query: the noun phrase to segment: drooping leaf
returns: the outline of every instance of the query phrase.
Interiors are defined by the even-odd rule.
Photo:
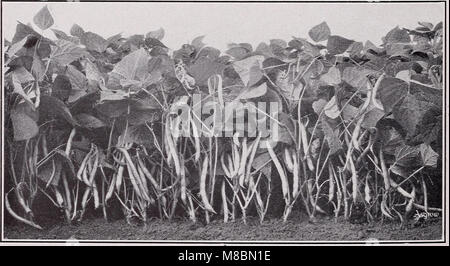
[[[52,26],[54,23],[54,22],[53,18],[49,11],[47,6],[45,6],[33,17],[33,21],[41,30],[45,30]]]
[[[40,58],[36,55],[33,58],[33,63],[31,69],[31,71],[34,76],[38,81],[42,81],[44,77],[45,73],[45,68],[44,64]]]
[[[196,37],[192,40],[191,45],[194,46],[197,52],[206,45],[203,42],[203,40],[205,36],[204,35]]]
[[[143,145],[149,147],[153,146],[154,142],[153,135],[150,130],[145,124],[140,124],[142,125],[136,125],[128,127],[128,130],[126,131],[126,135],[122,135],[121,138],[125,142],[136,143],[134,144]]]
[[[72,65],[68,65],[65,74],[69,79],[71,84],[72,89],[69,96],[68,101],[70,103],[77,101],[80,97],[84,96],[87,92],[88,81],[83,73],[78,70]]]
[[[249,52],[246,48],[238,46],[239,47],[233,47],[227,50],[225,53],[231,56],[236,60],[240,60],[244,58]]]
[[[33,104],[31,100],[29,95],[25,92],[21,84],[21,83],[16,76],[12,72],[11,78],[12,84],[14,89],[13,92],[19,94],[23,99],[32,104]]]
[[[332,122],[324,116],[321,116],[320,120],[320,124],[322,129],[329,148],[330,149],[330,153],[333,154],[337,152],[342,148],[342,144],[339,138],[339,130],[334,128],[331,124]]]
[[[12,74],[20,84],[30,82],[35,80],[33,76],[26,68],[22,67],[15,69],[12,73]]]
[[[364,47],[363,43],[361,42],[355,42],[350,45],[350,46],[347,50],[347,51],[351,57],[353,57],[360,56],[362,51],[363,51]]]
[[[79,38],[83,38],[81,37],[83,36],[85,32],[84,31],[79,25],[75,24],[71,27],[70,32],[70,34],[73,36],[75,36]]]
[[[148,65],[149,56],[145,49],[141,48],[141,49],[135,51],[122,58],[122,60],[116,64],[110,75],[114,74],[117,75],[117,78],[119,81],[124,79],[133,80],[143,80],[147,77],[148,73]]]
[[[233,66],[234,70],[238,73],[245,86],[251,86],[255,84],[262,76],[261,68],[264,60],[264,56],[259,55],[255,55],[244,59],[239,61],[234,61]],[[254,84],[250,84],[250,80],[252,83]]]
[[[396,78],[389,77],[385,77],[381,82],[379,87],[377,91],[376,98],[380,100],[383,106],[385,112],[387,113],[391,112],[396,105],[407,95],[408,91],[408,84],[404,81],[400,79]]]
[[[87,79],[99,82],[103,79],[103,77],[102,75],[95,64],[88,60],[86,60],[85,68],[86,76]]]
[[[416,126],[416,131],[410,140],[413,143],[423,143],[430,144],[436,141],[438,146],[442,139],[442,117],[443,113],[441,108],[433,107],[424,113],[420,122]]]
[[[324,111],[325,115],[332,119],[336,119],[340,115],[340,111],[336,97],[337,96],[333,96],[327,103],[324,107]]]
[[[71,113],[67,106],[59,99],[52,96],[46,95],[41,95],[40,99],[39,112],[39,117],[47,121],[54,118],[61,118],[66,121],[73,126],[77,125],[77,121],[73,118]]]
[[[379,137],[382,144],[383,142],[383,152],[390,155],[395,155],[396,149],[405,145],[405,143],[404,139],[397,130],[393,128],[389,128],[389,129],[380,130],[380,134]]]
[[[347,39],[340,36],[334,35],[332,35],[328,37],[327,48],[328,52],[332,55],[340,54],[345,52],[350,46],[354,41],[352,40]]]
[[[350,104],[348,104],[344,106],[343,107],[341,111],[341,112],[343,119],[347,121],[351,121],[357,116],[359,112],[359,108],[356,107]]]
[[[85,113],[81,113],[74,116],[74,117],[78,122],[81,126],[89,129],[93,129],[103,127],[106,125],[102,121],[95,117],[91,115]]]
[[[167,48],[161,41],[155,38],[147,37],[145,39],[145,43],[147,47],[152,48],[153,48],[152,50],[156,48]],[[140,47],[139,45],[138,47]]]
[[[14,55],[23,48],[26,43],[28,40],[28,36],[26,36],[21,40],[11,45],[7,51],[6,54],[9,58],[10,61]],[[31,38],[32,36],[33,35],[29,35]]]
[[[324,99],[321,98],[317,100],[312,103],[312,107],[315,113],[319,115],[322,111],[325,106],[328,102]]]
[[[336,85],[341,83],[341,75],[340,70],[336,67],[334,66],[330,68],[326,74],[321,75],[320,79],[324,82],[329,85]]]
[[[102,90],[100,94],[100,102],[108,101],[112,101],[123,100],[127,98],[128,98],[128,93],[124,91],[120,90],[114,91],[116,90]]]
[[[293,143],[293,139],[292,139],[295,135],[295,127],[292,122],[289,115],[284,112],[281,112],[277,114],[279,123],[277,132],[269,132],[270,135],[271,133],[271,138],[278,142],[281,142],[290,145]]]
[[[252,87],[244,89],[238,96],[236,99],[237,100],[244,99],[242,100],[255,98],[263,96],[267,91],[267,87],[266,83],[262,83],[260,86],[256,87]]]
[[[330,29],[327,24],[326,22],[323,22],[319,24],[310,29],[308,33],[312,40],[313,40],[316,42],[327,40],[331,33]]]
[[[272,160],[268,152],[263,152],[265,153],[260,153],[256,155],[254,159],[252,164],[252,168],[256,170],[261,170],[261,171],[266,177],[270,179],[271,177],[272,168],[271,167],[271,162]]]
[[[108,117],[113,118],[121,116],[127,113],[128,112],[129,104],[129,100],[109,100],[101,103],[96,106],[96,110],[102,114]]]
[[[161,111],[154,109],[133,109],[127,117],[130,125],[141,125],[147,123],[151,123],[160,119],[161,117]]]
[[[56,29],[52,29],[52,30],[57,38],[72,42],[76,44],[80,44],[80,39],[77,37],[70,36],[68,35],[64,32]]]
[[[402,145],[404,146],[397,146],[396,150],[395,151],[395,161],[393,165],[399,165],[405,167],[413,168],[418,165],[418,156],[420,152],[419,148],[415,146]]]
[[[95,51],[101,53],[103,53],[106,49],[108,45],[108,43],[104,38],[97,34],[92,32],[86,32],[82,35],[81,39],[81,43],[86,46],[87,51],[88,50]]]
[[[38,171],[37,177],[39,178],[46,183],[50,182],[50,178],[52,178],[51,183],[53,185],[58,186],[61,175],[62,166],[61,161],[56,158],[57,159],[54,159],[48,160],[37,169]]]
[[[436,167],[439,156],[429,145],[425,144],[421,144],[419,147],[422,163],[423,167],[424,166]]]
[[[55,41],[55,42],[57,46],[53,49],[49,59],[55,62],[56,62],[61,65],[65,66],[78,59],[84,55],[85,54],[85,50],[84,49],[69,41],[63,40],[62,39]]]
[[[10,113],[10,117],[12,122],[14,133],[14,140],[17,141],[27,140],[37,135],[39,131],[39,129],[35,121],[30,117],[21,109],[13,109]]]
[[[400,29],[398,26],[396,27],[387,33],[387,34],[384,38],[385,43],[409,43],[411,40],[407,30],[405,29]]]
[[[385,115],[385,112],[384,111],[380,109],[375,107],[365,112],[364,119],[361,125],[361,127],[368,129],[371,128],[375,127],[380,119]]]
[[[148,32],[145,37],[148,38],[153,38],[158,40],[162,40],[165,34],[165,32],[163,28],[160,28],[160,29],[153,31]]]
[[[195,83],[198,85],[207,85],[207,80],[213,75],[217,74],[221,75],[225,67],[225,65],[216,61],[214,61],[206,57],[202,57],[197,60],[194,64],[188,67],[187,72],[195,79]]]
[[[69,78],[65,75],[59,74],[61,75],[57,75],[57,76],[53,82],[52,89],[52,96],[57,98],[63,101],[67,101],[71,93],[72,88],[71,83]]]
[[[393,108],[393,114],[396,120],[407,132],[409,137],[415,135],[417,126],[422,122],[423,117],[430,109],[434,107],[434,105],[428,102],[419,100],[414,96],[410,94],[406,94],[401,102]]]

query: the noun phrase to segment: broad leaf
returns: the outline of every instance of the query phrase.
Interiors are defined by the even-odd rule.
[[[92,32],[86,32],[82,35],[81,39],[81,43],[85,45],[87,50],[95,51],[101,53],[105,51],[108,45],[108,43],[104,38],[97,34]]]
[[[79,38],[83,38],[81,37],[83,36],[85,32],[84,31],[79,25],[75,24],[71,27],[70,32],[70,34],[73,36],[75,36]]]
[[[429,145],[425,144],[421,144],[419,147],[421,158],[423,166],[425,166],[436,167],[439,156]]]
[[[324,111],[325,115],[332,119],[336,119],[340,114],[340,110],[337,101],[336,96],[333,96],[324,107]]]
[[[84,113],[80,113],[75,116],[75,118],[81,126],[89,129],[93,129],[98,128],[106,126],[105,125],[102,121],[95,117],[91,115]]]
[[[237,100],[246,99],[250,99],[260,97],[266,94],[267,90],[267,86],[266,83],[264,83],[257,87],[245,88],[238,96],[236,99]]]
[[[384,38],[385,43],[409,43],[411,40],[407,30],[405,29],[400,29],[398,26],[396,27],[390,31],[388,33]]]
[[[162,40],[165,34],[165,32],[163,28],[161,28],[155,31],[151,31],[147,33],[145,37],[148,38],[153,38],[158,40]]]
[[[57,75],[57,76],[53,82],[52,91],[52,96],[64,101],[68,100],[69,97],[71,93],[72,87],[71,83],[69,78],[65,75],[59,74],[61,75]]]
[[[261,67],[262,69],[262,64],[264,60],[264,56],[259,55],[255,55],[239,61],[235,61],[232,66],[239,75],[245,86],[251,86],[257,82],[262,76]]]
[[[37,135],[39,131],[39,129],[35,121],[24,112],[23,109],[13,109],[12,111],[11,109],[10,117],[12,122],[14,133],[14,140],[17,141],[27,140]]]
[[[73,126],[77,125],[76,120],[72,116],[71,112],[63,102],[57,98],[51,96],[45,95],[41,95],[39,109],[39,115],[44,121],[48,121],[54,118],[61,118],[66,121]]]
[[[334,128],[331,124],[333,122],[328,119],[327,120],[326,116],[321,116],[320,123],[322,129],[329,148],[330,150],[331,155],[342,149],[342,144],[339,138],[339,130]]]
[[[334,66],[330,68],[326,74],[321,75],[320,79],[324,82],[329,85],[336,85],[341,83],[341,77],[340,70],[336,67]]]
[[[319,24],[310,29],[308,33],[312,40],[313,40],[316,42],[327,40],[331,33],[329,28],[326,22],[323,22]]]
[[[34,16],[33,21],[41,30],[45,30],[52,26],[54,23],[53,17],[52,16],[49,11],[47,6],[45,6]]]
[[[69,41],[63,40],[62,39],[55,41],[55,42],[57,46],[53,48],[52,52],[49,59],[61,65],[65,66],[78,59],[84,55],[86,51],[82,48]]]
[[[148,65],[149,56],[147,52],[142,48],[122,58],[122,60],[116,64],[111,74],[115,74],[118,75],[118,80],[126,79],[131,80],[143,80],[147,77],[148,73]]]
[[[434,105],[428,102],[419,100],[414,96],[408,93],[404,98],[393,110],[393,114],[398,123],[406,130],[409,136],[415,135],[417,127],[422,121],[424,116],[430,109],[434,107]]]
[[[333,35],[328,37],[327,48],[328,52],[332,55],[341,54],[345,52],[350,46],[354,41],[335,35]]]
[[[216,61],[214,61],[206,57],[202,57],[197,60],[194,64],[188,67],[187,71],[195,80],[195,84],[200,85],[207,85],[207,80],[212,76],[216,74],[217,74],[221,75],[225,67],[225,65]]]
[[[380,100],[383,106],[385,112],[387,113],[391,112],[396,105],[407,95],[408,91],[408,84],[404,81],[400,79],[396,78],[389,77],[385,77],[381,82],[379,87],[377,91],[376,98]]]

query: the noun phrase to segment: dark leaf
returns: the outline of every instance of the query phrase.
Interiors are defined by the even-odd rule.
[[[377,92],[376,96],[381,102],[384,108],[384,111],[387,113],[391,112],[396,105],[407,95],[408,91],[408,84],[404,81],[400,79],[396,78],[389,77],[385,77],[381,82]]]
[[[73,36],[75,36],[79,38],[83,38],[81,37],[83,36],[85,32],[84,31],[79,25],[75,24],[71,27],[70,32],[70,34]]]
[[[95,117],[91,115],[85,113],[81,113],[76,115],[75,114],[75,118],[81,126],[89,129],[93,129],[98,128],[106,126],[105,125],[102,121]]]
[[[165,32],[163,28],[160,28],[160,29],[153,31],[148,32],[145,37],[148,38],[153,38],[158,40],[162,40],[165,34]]]
[[[332,35],[328,37],[327,48],[328,52],[332,55],[340,54],[345,52],[350,46],[354,41],[336,35]]]
[[[400,29],[398,26],[396,27],[387,33],[387,34],[384,38],[385,43],[409,43],[411,40],[407,30],[405,29]]]
[[[74,127],[77,123],[72,116],[71,112],[63,102],[57,98],[51,96],[45,95],[41,95],[39,109],[39,117],[45,121],[49,121],[46,119],[57,118],[61,118],[66,121]]]
[[[71,93],[72,88],[70,80],[66,75],[61,75],[61,74],[57,76],[53,82],[52,91],[52,96],[57,98],[63,101],[67,101]]]
[[[97,34],[92,32],[86,32],[82,35],[81,39],[81,43],[85,45],[87,50],[95,51],[101,53],[103,53],[106,49],[108,47],[108,43],[104,38]]]
[[[319,24],[310,29],[308,33],[312,40],[313,40],[316,42],[327,40],[331,33],[329,28],[326,22],[323,22]]]
[[[406,94],[404,98],[398,105],[394,107],[393,112],[394,116],[397,121],[407,132],[409,136],[413,136],[416,132],[416,128],[422,120],[423,117],[426,112],[431,109],[434,105],[428,102],[417,100],[416,97],[410,94]]]
[[[222,64],[212,60],[205,57],[202,57],[195,62],[195,64],[191,65],[187,70],[187,71],[195,80],[197,85],[207,85],[207,82],[208,78],[215,74],[217,74],[221,75],[225,67],[226,66]]]

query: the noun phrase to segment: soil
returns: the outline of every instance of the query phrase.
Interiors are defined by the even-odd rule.
[[[226,223],[220,220],[214,220],[207,225],[200,223],[194,224],[187,220],[177,219],[171,221],[156,219],[152,219],[144,225],[135,223],[128,224],[125,219],[108,222],[101,218],[92,217],[76,225],[69,225],[64,223],[44,225],[44,230],[38,230],[26,225],[16,224],[5,225],[4,236],[8,239],[53,239],[66,240],[70,239],[89,240],[202,240],[228,241],[233,240],[250,241],[331,241],[410,240],[440,240],[442,235],[442,221],[438,219],[432,219],[419,223],[412,223],[401,229],[399,223],[378,222],[371,224],[353,224],[347,221],[337,221],[327,218],[319,218],[314,224],[305,219],[292,219],[284,223],[278,218],[270,218],[260,224],[258,220],[250,217],[246,225],[241,221]]]

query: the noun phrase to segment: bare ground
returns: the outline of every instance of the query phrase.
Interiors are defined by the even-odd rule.
[[[442,223],[440,219],[430,220],[420,223],[412,224],[402,229],[398,223],[352,224],[348,222],[325,218],[318,219],[314,224],[307,221],[290,220],[284,224],[280,219],[269,219],[262,224],[255,219],[250,219],[246,225],[241,221],[225,224],[220,220],[214,220],[209,225],[193,224],[186,220],[163,221],[158,219],[149,220],[146,225],[138,224],[128,224],[124,219],[108,222],[100,218],[90,218],[77,225],[68,225],[63,223],[48,225],[41,231],[22,224],[9,225],[5,227],[5,239],[49,239],[112,240],[214,240],[218,241],[237,240],[245,241],[249,240],[266,241],[365,241],[369,239],[384,240],[440,240],[442,233]]]

